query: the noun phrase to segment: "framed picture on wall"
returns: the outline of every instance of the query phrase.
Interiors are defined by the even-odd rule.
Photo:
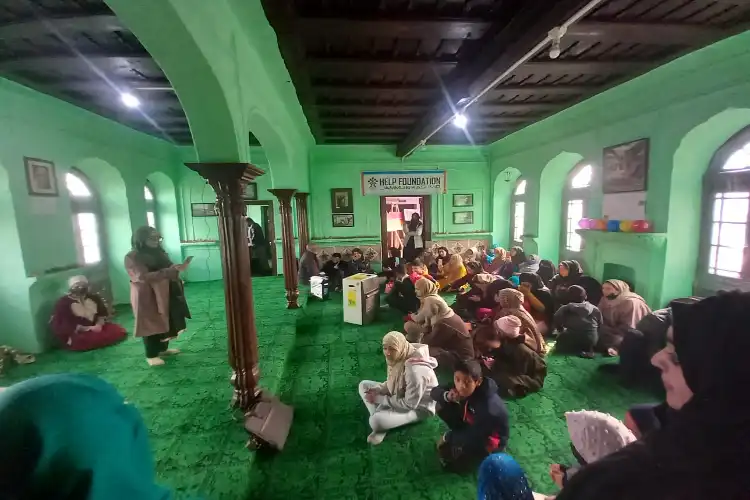
[[[332,223],[333,227],[354,227],[354,214],[332,214]]]
[[[59,194],[54,164],[50,161],[34,158],[24,157],[24,162],[29,196],[40,196],[57,197]]]
[[[647,177],[649,162],[649,139],[645,138],[605,148],[603,152],[603,194],[645,191],[647,186]]]
[[[453,212],[453,224],[457,225],[472,224],[474,223],[473,216],[473,211],[462,211],[458,212]]]
[[[191,207],[192,217],[216,217],[217,215],[214,203],[192,203]]]
[[[473,207],[473,194],[453,194],[452,203],[453,207]]]
[[[353,192],[352,188],[333,188],[331,191],[331,212],[334,214],[353,214]]]
[[[258,199],[258,194],[257,183],[251,182],[247,184],[244,197],[246,200],[250,200],[254,201]]]

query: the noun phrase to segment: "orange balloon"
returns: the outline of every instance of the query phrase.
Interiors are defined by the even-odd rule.
[[[596,219],[595,222],[594,227],[596,230],[605,231],[607,228],[607,221],[603,219]]]

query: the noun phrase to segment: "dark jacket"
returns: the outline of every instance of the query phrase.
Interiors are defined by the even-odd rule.
[[[334,278],[337,274],[340,275],[347,276],[349,267],[347,262],[341,260],[337,263],[334,263],[333,260],[329,260],[322,266],[321,272],[325,273],[329,278]]]
[[[309,285],[310,283],[310,278],[319,274],[320,272],[320,267],[317,255],[313,252],[306,250],[302,255],[299,261],[298,280],[300,284]]]
[[[547,367],[545,359],[521,341],[514,343],[505,340],[500,348],[494,351],[492,357],[494,361],[491,368],[487,371],[487,375],[498,385],[500,393],[505,397],[522,397],[542,389],[547,372]]]
[[[593,340],[594,345],[598,337],[598,330],[603,321],[601,311],[594,305],[587,301],[580,303],[570,303],[561,307],[554,315],[554,321],[555,327],[561,330],[566,330],[571,334]]]
[[[432,389],[431,398],[441,405],[463,405],[464,422],[468,425],[461,429],[449,431],[445,437],[446,443],[453,447],[458,447],[468,450],[480,448],[484,448],[488,451],[502,451],[507,445],[509,437],[509,415],[505,404],[498,394],[498,388],[495,382],[489,378],[484,378],[482,383],[467,400],[456,403],[446,402],[445,395],[453,386],[439,386]]]
[[[351,275],[361,273],[372,273],[372,270],[368,262],[364,258],[357,260],[350,260],[348,263],[348,275]]]
[[[411,313],[416,313],[420,307],[420,302],[416,295],[414,283],[408,277],[404,276],[403,279],[395,279],[392,290],[385,299],[389,306],[406,314]]]

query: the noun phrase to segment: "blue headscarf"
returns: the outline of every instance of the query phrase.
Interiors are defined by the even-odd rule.
[[[0,394],[0,498],[62,500],[168,500],[172,493],[156,484],[153,458],[149,447],[146,428],[137,409],[126,403],[114,387],[98,377],[75,374],[64,374],[38,377],[11,386]]]
[[[479,471],[477,500],[533,500],[533,493],[529,486],[524,472],[520,466],[510,455],[503,453],[489,455],[481,464]]]

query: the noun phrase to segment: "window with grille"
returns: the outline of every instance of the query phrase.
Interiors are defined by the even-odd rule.
[[[525,213],[525,202],[522,200],[526,192],[527,181],[523,179],[518,181],[514,194],[513,210],[512,219],[513,223],[512,230],[512,240],[516,243],[522,243],[524,231]]]
[[[579,222],[583,217],[583,200],[570,200],[567,202],[566,217],[566,230],[565,245],[567,250],[578,252],[582,250],[582,241],[581,237],[576,231]]]
[[[587,199],[590,193],[594,175],[593,165],[586,163],[582,163],[573,168],[569,175],[564,197],[563,206],[563,222],[564,232],[563,243],[565,250],[572,252],[580,252],[583,248],[583,241],[580,235],[576,231],[579,227],[579,222],[584,216]]]
[[[731,140],[718,151],[711,168],[707,175],[707,224],[706,228],[708,232],[707,253],[704,257],[703,269],[709,274],[725,278],[747,279],[750,275],[745,256],[748,245],[748,231],[750,211],[750,143],[748,139],[750,132],[746,130]]]
[[[100,213],[98,201],[88,181],[82,173],[74,170],[66,174],[65,179],[66,187],[71,200],[75,237],[80,262],[87,265],[99,263],[102,257],[101,242]]]
[[[144,187],[144,197],[146,205],[146,213],[148,227],[149,226],[156,229],[156,205],[153,188],[147,183]]]

